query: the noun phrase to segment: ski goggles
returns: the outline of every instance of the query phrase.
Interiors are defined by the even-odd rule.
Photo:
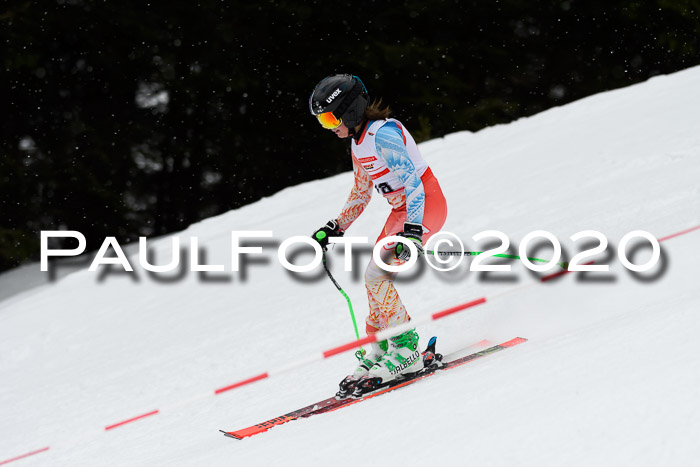
[[[316,115],[316,116],[323,128],[332,130],[338,127],[342,124],[342,120],[335,117],[332,112],[326,112]]]

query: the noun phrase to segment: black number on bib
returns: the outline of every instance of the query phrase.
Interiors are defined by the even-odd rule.
[[[382,194],[386,194],[390,193],[394,191],[391,186],[388,183],[384,182],[377,185],[376,186],[377,191]]]

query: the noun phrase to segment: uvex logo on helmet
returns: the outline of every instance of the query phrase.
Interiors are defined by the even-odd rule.
[[[341,92],[341,91],[338,87],[326,100],[326,102],[330,104]]]

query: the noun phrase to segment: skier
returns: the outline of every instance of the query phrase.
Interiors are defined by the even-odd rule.
[[[446,201],[437,180],[421,154],[412,136],[398,120],[390,118],[389,106],[382,107],[381,99],[370,104],[367,90],[359,77],[347,74],[339,74],[324,78],[315,88],[310,98],[310,110],[324,128],[331,130],[340,138],[350,138],[354,177],[354,183],[346,203],[340,214],[315,232],[313,236],[326,250],[330,237],[340,237],[360,215],[370,201],[373,186],[392,206],[391,212],[376,242],[388,236],[399,235],[413,242],[419,255],[423,253],[422,244],[443,227],[447,212]],[[414,328],[382,342],[370,344],[370,349],[364,355],[362,351],[355,352],[359,362],[354,372],[341,383],[351,388],[362,377],[380,377],[382,382],[388,382],[400,375],[418,372],[424,367],[418,345],[419,337]],[[369,314],[366,319],[366,331],[368,335],[408,322],[410,318],[393,284],[396,274],[383,270],[371,259],[366,269],[364,278],[369,304]],[[400,242],[391,242],[383,248],[380,255],[385,264],[396,266],[404,264],[410,257],[411,251]]]

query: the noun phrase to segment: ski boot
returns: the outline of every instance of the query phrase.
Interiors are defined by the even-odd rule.
[[[362,377],[356,384],[352,396],[356,398],[386,385],[397,378],[412,376],[424,368],[423,358],[418,348],[418,334],[412,329],[389,339],[389,351],[372,366],[367,375]]]
[[[363,349],[356,351],[355,356],[358,360],[359,364],[352,374],[343,379],[339,384],[339,390],[335,396],[338,400],[346,398],[352,394],[358,381],[363,377],[367,375],[369,371],[376,363],[380,359],[385,355],[388,348],[388,342],[385,340],[378,343],[371,343],[369,353]]]

